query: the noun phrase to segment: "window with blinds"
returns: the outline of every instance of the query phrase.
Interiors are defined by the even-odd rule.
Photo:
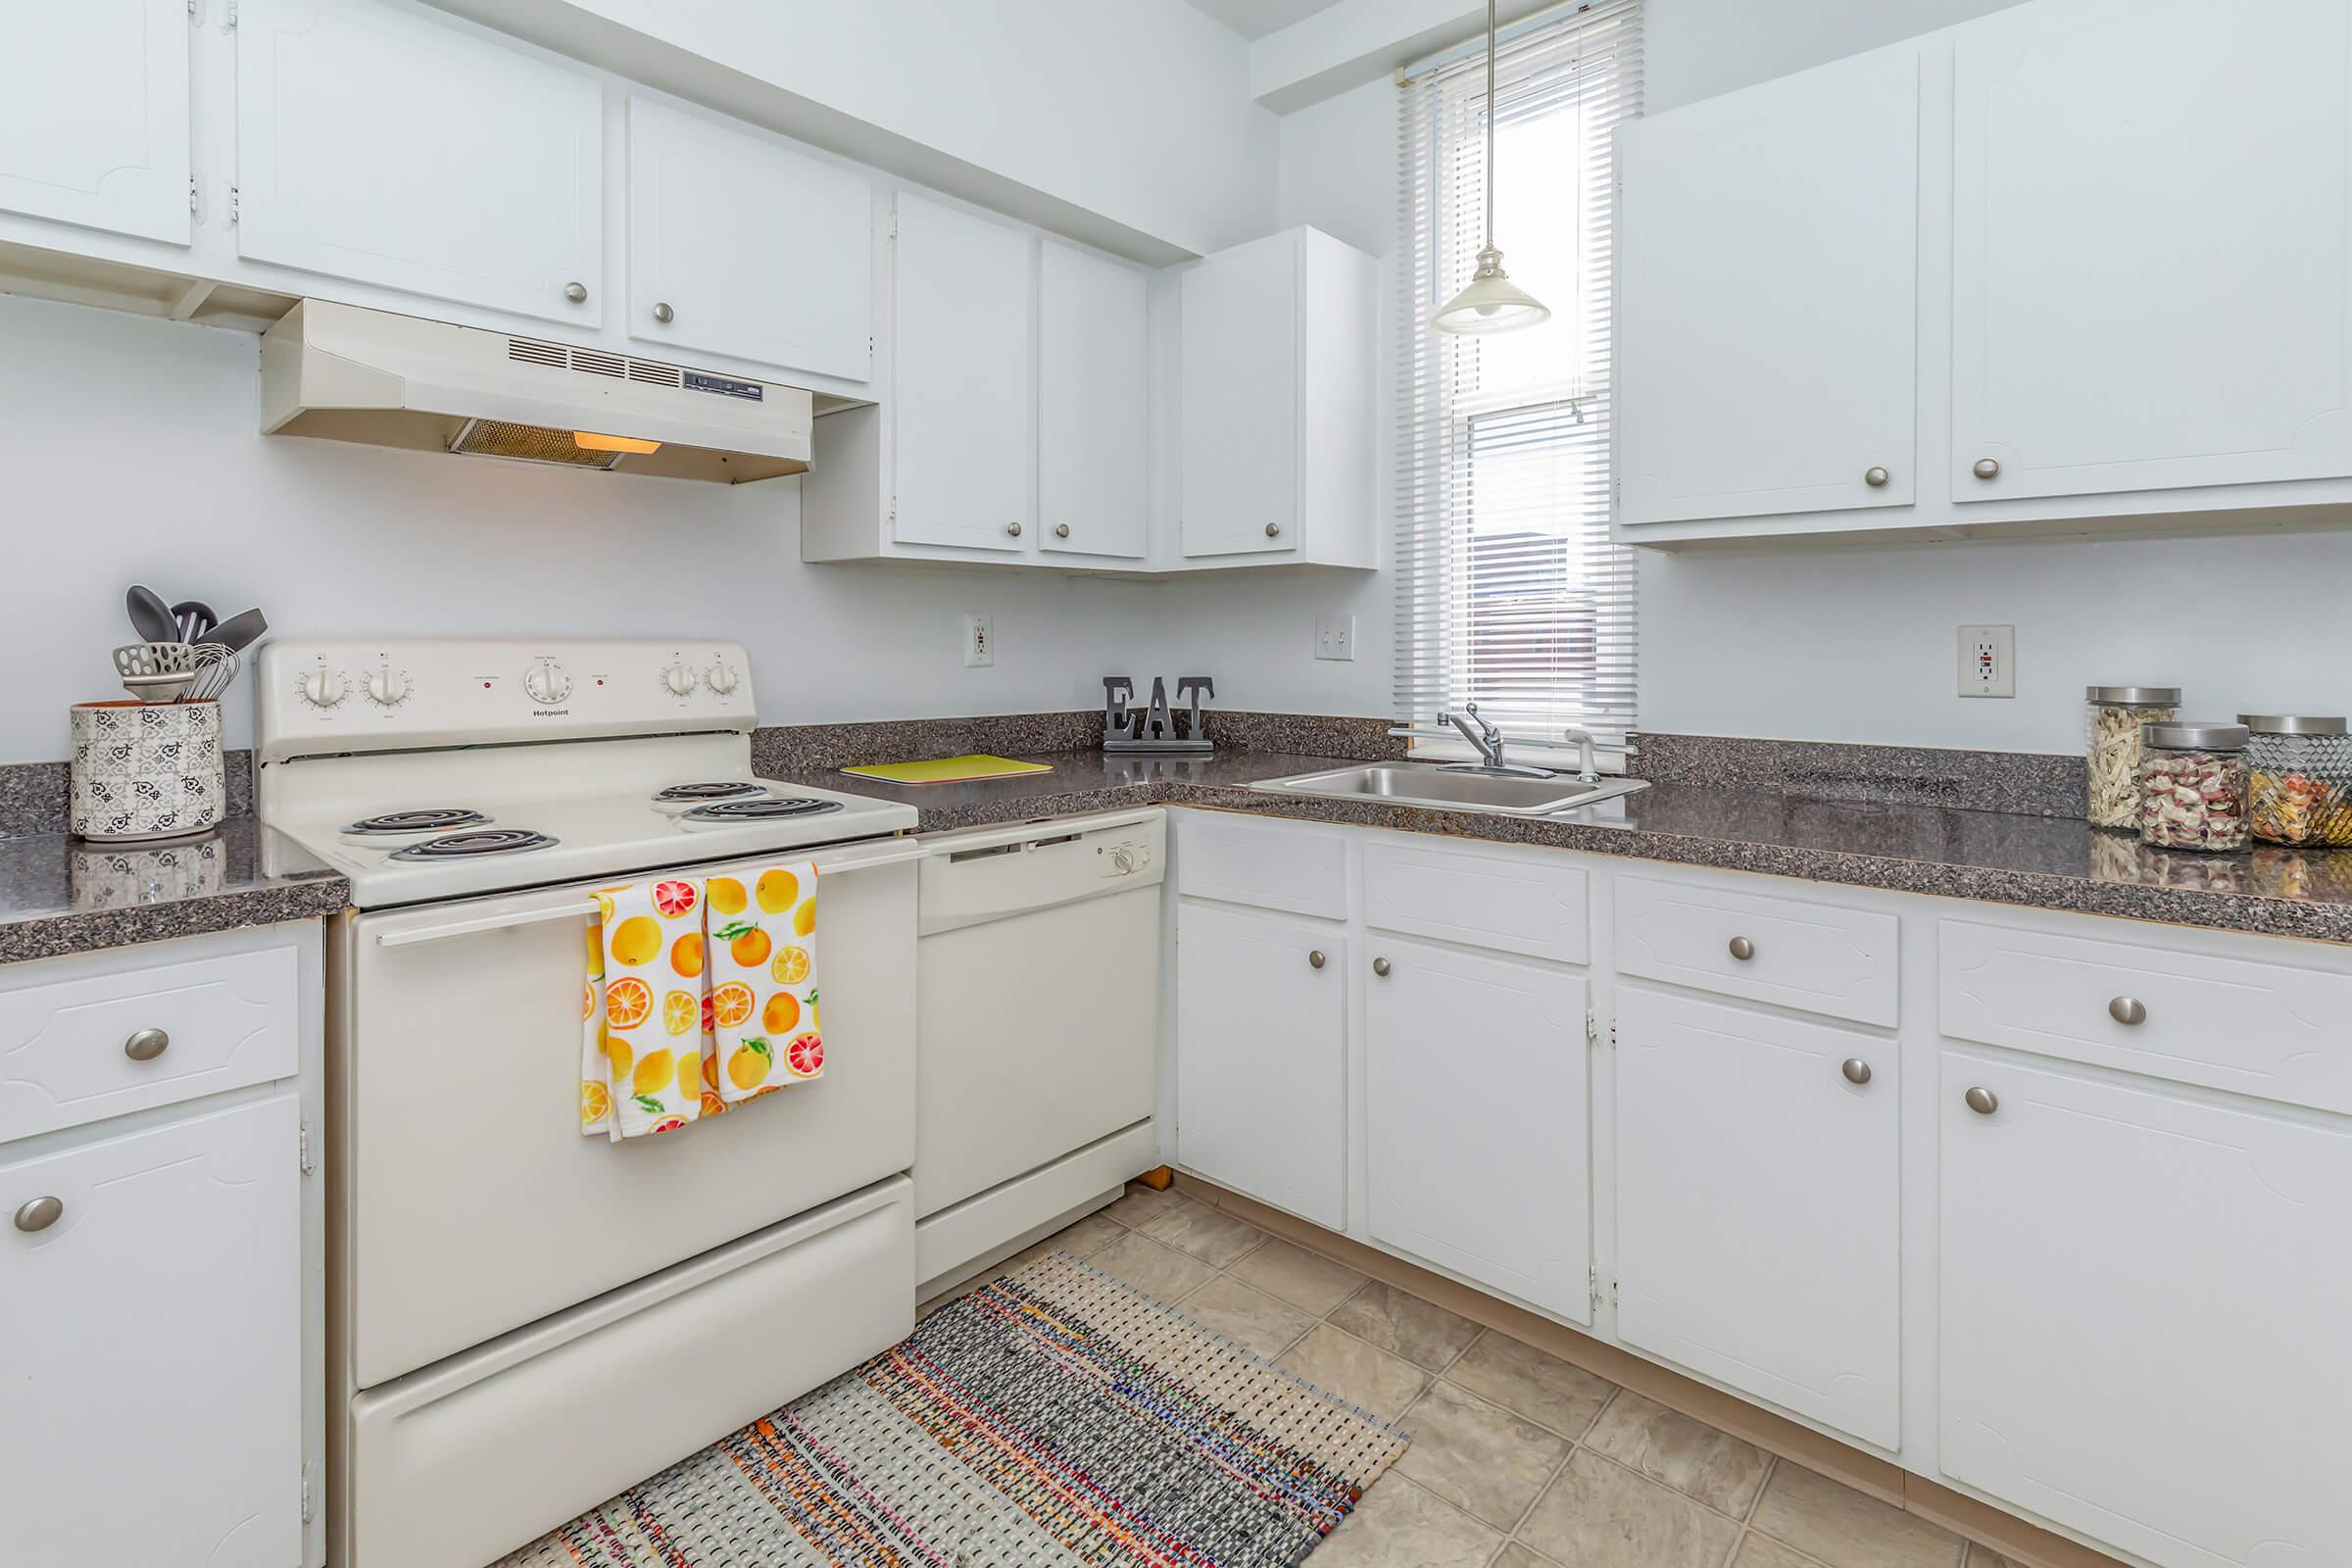
[[[1398,361],[1397,710],[1419,724],[1475,700],[1483,715],[1519,737],[1555,739],[1570,726],[1621,743],[1636,723],[1636,586],[1631,553],[1610,543],[1611,309],[1614,127],[1641,112],[1641,0],[1595,0],[1540,15],[1500,32],[1495,94],[1495,237],[1511,278],[1553,312],[1540,326],[1485,336],[1439,333],[1428,324],[1433,312],[1469,282],[1483,241],[1487,98],[1483,40],[1426,63],[1402,76],[1401,327]]]

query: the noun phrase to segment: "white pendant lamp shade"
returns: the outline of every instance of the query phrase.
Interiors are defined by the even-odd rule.
[[[1501,266],[1502,255],[1494,240],[1494,126],[1498,111],[1495,90],[1496,0],[1488,0],[1485,188],[1485,240],[1471,283],[1431,318],[1434,328],[1450,333],[1490,333],[1534,326],[1549,318],[1550,311],[1511,281]]]

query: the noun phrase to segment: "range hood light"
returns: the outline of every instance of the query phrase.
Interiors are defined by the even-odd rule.
[[[659,441],[585,431],[573,431],[572,437],[576,447],[588,451],[641,455],[648,455],[659,451],[662,445]]]

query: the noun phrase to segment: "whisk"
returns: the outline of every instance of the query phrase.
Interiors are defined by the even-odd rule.
[[[202,643],[193,650],[194,683],[179,702],[215,701],[221,697],[233,682],[241,668],[241,654],[217,643]]]

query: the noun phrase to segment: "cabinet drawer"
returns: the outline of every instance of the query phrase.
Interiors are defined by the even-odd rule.
[[[1177,864],[1179,891],[1185,895],[1340,920],[1347,917],[1346,839],[1337,833],[1264,822],[1235,814],[1186,811],[1178,814]]]
[[[2120,943],[2007,929],[1967,921],[1944,921],[1939,928],[1939,1026],[1945,1035],[2335,1112],[2352,1112],[2352,1053],[2344,1049],[2345,1022],[2352,1017],[2352,976]]]
[[[1363,851],[1365,922],[1383,929],[1572,963],[1589,961],[1588,878],[1582,868],[1536,850],[1507,857],[1475,855],[1382,842]]]
[[[289,945],[139,968],[115,969],[112,962],[63,978],[0,989],[0,1142],[296,1074],[298,1046],[297,953]],[[128,1054],[134,1038],[151,1029],[167,1036],[162,1052],[142,1061]]]
[[[1618,880],[1615,925],[1618,968],[1621,972],[1871,1024],[1891,1026],[1897,1021],[1897,921],[1891,916],[1777,896],[1760,896],[1625,876]]]

